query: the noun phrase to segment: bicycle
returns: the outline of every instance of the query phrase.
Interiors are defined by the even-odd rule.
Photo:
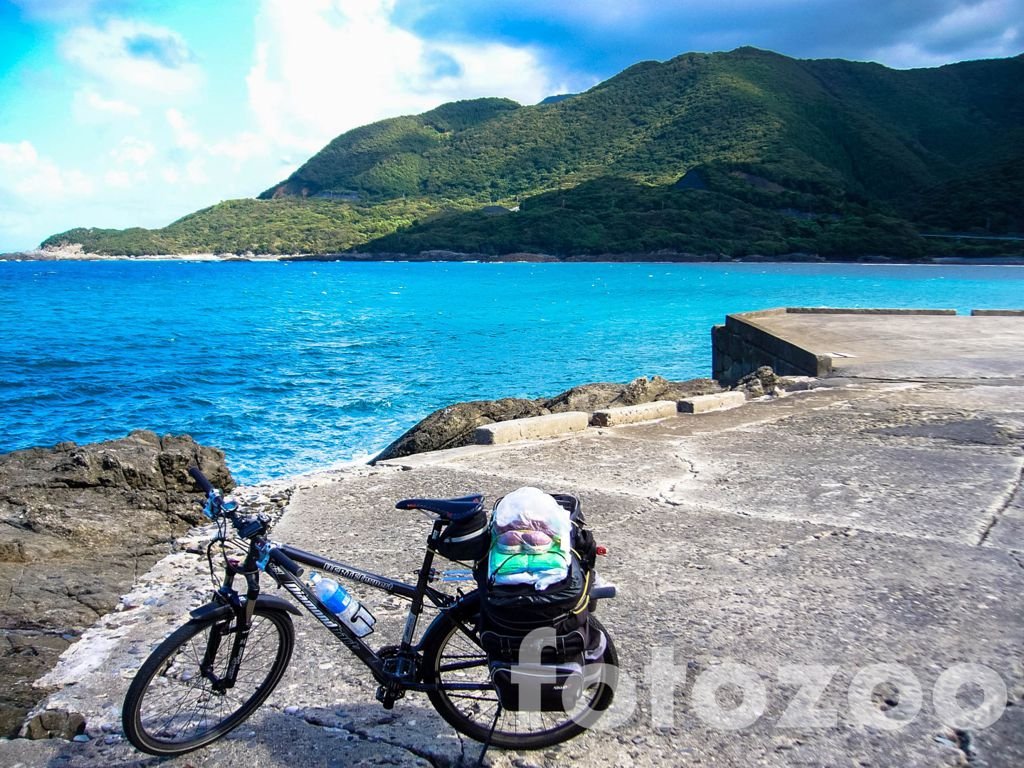
[[[607,642],[596,663],[587,666],[586,686],[572,711],[515,712],[503,708],[489,674],[488,659],[480,643],[480,590],[452,594],[435,589],[434,545],[448,524],[482,508],[481,494],[450,499],[410,499],[396,503],[398,509],[416,509],[436,515],[415,585],[267,539],[269,516],[241,514],[236,501],[225,499],[195,467],[188,471],[206,494],[204,513],[217,524],[217,532],[205,550],[213,579],[215,551],[219,545],[225,573],[210,602],[190,612],[191,619],[165,639],[149,656],[134,677],[124,700],[122,722],[127,739],[139,750],[159,756],[181,755],[221,738],[245,721],[270,695],[288,666],[294,645],[293,615],[302,614],[290,600],[260,593],[260,576],[265,573],[311,614],[369,670],[378,684],[376,698],[388,710],[409,691],[423,692],[443,719],[459,732],[488,746],[525,750],[546,748],[575,737],[611,706],[619,661],[611,636],[595,617],[589,621]],[[303,565],[411,600],[400,643],[375,650],[329,610],[302,580]],[[416,642],[416,630],[427,600],[439,612]],[[592,587],[589,606],[616,595],[614,586]],[[231,544],[246,552],[243,560],[227,556]],[[237,576],[245,579],[244,596],[232,587]],[[229,539],[229,523],[237,538]]]

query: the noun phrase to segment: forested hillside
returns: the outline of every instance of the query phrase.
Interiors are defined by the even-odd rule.
[[[407,252],[440,248],[495,254],[532,250],[567,256],[668,250],[730,254],[812,252],[825,255],[890,254],[907,256],[947,248],[941,240],[922,240],[920,233],[1018,234],[1024,230],[1021,194],[1024,181],[1024,56],[906,71],[840,60],[799,60],[746,47],[726,54],[686,54],[664,63],[642,62],[584,93],[525,107],[501,98],[449,103],[424,114],[385,120],[344,133],[256,201],[233,201],[193,214],[161,230],[75,230],[49,239],[44,245],[75,242],[100,253],[230,251],[327,253],[348,250]],[[986,248],[1014,250],[1004,242]]]

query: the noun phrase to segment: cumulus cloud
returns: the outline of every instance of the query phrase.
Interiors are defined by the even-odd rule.
[[[200,157],[195,157],[186,163],[185,168],[185,177],[190,184],[197,185],[202,185],[208,183],[209,179],[206,168],[206,161]]]
[[[189,122],[181,112],[175,108],[168,108],[165,113],[167,121],[172,130],[175,145],[181,148],[193,150],[198,148],[203,144],[203,140],[199,133],[194,130]]]
[[[119,99],[107,98],[99,94],[94,88],[86,87],[76,91],[72,100],[72,110],[76,120],[83,123],[106,122],[139,117],[141,113],[139,107]]]
[[[54,161],[39,154],[31,141],[23,141],[16,143],[0,143],[0,184],[8,195],[27,202],[47,202],[51,200],[81,197],[91,194],[94,187],[89,178],[79,170],[63,170]]]
[[[690,51],[726,50],[743,45],[754,45],[797,57],[839,57],[880,62],[892,66],[927,66],[972,58],[1009,56],[1021,53],[1024,0],[834,0],[690,0],[672,3],[659,0],[551,0],[418,0],[400,5],[401,16],[420,34],[472,37],[513,35],[545,49],[550,57],[577,67],[600,62],[606,76],[634,62],[647,59],[665,59]]]
[[[897,67],[934,66],[946,63],[953,59],[966,59],[1011,56],[1018,54],[1024,46],[1024,3],[1016,0],[977,0],[971,3],[951,3],[944,12],[919,24],[914,33],[901,40],[880,46],[869,53],[871,57]]]
[[[130,187],[136,182],[132,174],[126,171],[120,170],[108,170],[104,175],[104,180],[107,186],[125,189]]]
[[[129,136],[122,139],[118,145],[109,153],[112,160],[119,165],[141,167],[146,165],[155,155],[156,149],[152,143],[138,138]]]
[[[266,157],[270,149],[270,145],[266,137],[251,131],[244,131],[228,140],[215,142],[209,147],[210,155],[228,158],[239,164],[260,157]]]
[[[181,94],[194,90],[202,80],[202,74],[194,55],[182,36],[171,29],[137,21],[114,19],[102,27],[86,26],[75,28],[64,38],[61,48],[65,58],[82,72],[113,87],[159,94]]]
[[[395,0],[264,0],[257,22],[258,40],[255,61],[247,80],[251,106],[262,134],[278,147],[317,150],[330,138],[348,129],[390,116],[420,112],[451,100],[499,94],[529,104],[566,87],[552,78],[534,48],[495,42],[431,41],[397,25],[393,20]]]

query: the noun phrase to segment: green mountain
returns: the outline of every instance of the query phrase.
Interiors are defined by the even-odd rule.
[[[673,251],[735,255],[803,251],[834,255],[885,253],[907,256],[951,249],[952,240],[921,239],[920,232],[1004,235],[1024,232],[1024,87],[1024,56],[905,71],[840,60],[797,60],[748,47],[727,53],[683,55],[667,62],[640,63],[586,92],[523,107],[502,98],[450,103],[421,115],[385,120],[344,133],[256,201],[231,201],[191,215],[161,230],[74,230],[48,239],[43,246],[76,241],[97,252],[132,253],[199,250],[326,253],[350,250],[402,253],[441,248],[494,254],[540,251],[567,257]],[[1021,250],[1011,241],[976,241],[974,250]]]

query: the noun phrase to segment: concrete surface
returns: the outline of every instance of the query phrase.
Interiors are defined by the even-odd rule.
[[[393,510],[397,498],[484,492],[490,500],[526,484],[577,494],[607,556],[598,561],[602,576],[619,585],[619,598],[603,603],[598,613],[615,637],[629,685],[619,691],[619,724],[538,753],[492,752],[486,762],[496,766],[873,766],[1021,768],[1024,758],[1024,375],[1024,354],[996,331],[970,361],[948,360],[940,381],[917,378],[939,360],[924,352],[895,366],[884,353],[890,344],[921,352],[928,345],[908,342],[866,343],[857,323],[841,317],[814,330],[813,342],[855,353],[888,381],[848,376],[784,398],[750,401],[745,407],[640,425],[591,429],[563,439],[424,454],[414,462],[302,477],[273,537],[393,575],[412,578],[430,524],[422,514]],[[216,766],[471,765],[478,745],[459,738],[431,709],[424,695],[411,694],[390,713],[380,709],[364,669],[315,624],[303,618],[293,663],[267,704],[229,738],[181,759],[143,760],[119,736],[118,708],[135,667],[205,592],[203,564],[178,554],[142,578],[122,611],[105,618],[44,682],[59,687],[48,706],[82,712],[88,720],[89,743],[15,741],[0,745],[0,764],[7,766]],[[952,726],[938,716],[932,694],[941,675],[963,663],[987,666],[1005,686],[1005,713],[989,727]],[[699,703],[703,683],[738,664],[764,689],[764,713],[748,726],[730,730],[709,723]],[[878,664],[901,665],[921,684],[921,710],[914,716],[894,721],[913,694],[884,684],[859,693],[854,683]],[[378,617],[375,644],[394,642],[405,604],[357,585],[353,589]],[[820,695],[793,681],[796,667],[822,672]],[[966,685],[958,700],[967,709],[980,701],[980,688]],[[727,685],[713,699],[728,710],[739,696]],[[926,323],[914,326],[938,340],[944,332]],[[660,683],[677,678],[671,698]],[[878,719],[866,726],[860,706]],[[983,369],[999,378],[974,378]]]
[[[655,402],[597,410],[591,418],[591,424],[595,426],[611,427],[656,420],[675,416],[677,412],[677,405],[675,401],[653,401]]]
[[[678,401],[678,412],[695,414],[728,409],[742,406],[746,401],[745,395],[738,391],[733,391],[713,394],[696,396]]]
[[[590,413],[570,411],[493,423],[477,428],[475,434],[476,443],[480,445],[491,445],[560,436],[569,433],[585,430],[589,424]]]
[[[815,357],[831,359],[831,375],[899,379],[932,378],[972,379],[989,378],[1018,378],[1024,376],[1024,316],[1002,311],[999,315],[979,314],[973,316],[929,313],[894,313],[890,310],[862,311],[788,309],[749,314],[760,329]]]

